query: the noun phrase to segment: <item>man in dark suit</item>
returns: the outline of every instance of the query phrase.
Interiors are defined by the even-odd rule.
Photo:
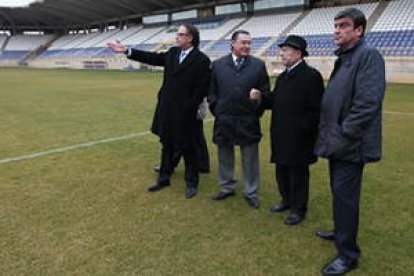
[[[322,275],[341,275],[357,267],[360,254],[360,249],[357,243],[360,195],[363,170],[366,163],[378,161],[381,159],[381,118],[382,102],[385,91],[385,65],[381,54],[374,48],[367,45],[364,39],[364,34],[367,22],[365,16],[359,9],[350,8],[338,13],[334,20],[334,42],[339,48],[334,52],[338,57],[322,100],[319,133],[315,148],[315,153],[329,160],[330,183],[333,199],[333,211],[334,231],[320,231],[315,234],[324,239],[334,240],[338,252],[337,256],[322,269]]]
[[[210,59],[198,49],[200,40],[198,31],[193,25],[183,24],[178,29],[176,39],[177,47],[172,47],[165,53],[156,53],[127,48],[119,42],[107,44],[115,51],[125,53],[131,59],[152,65],[164,67],[163,83],[158,94],[158,100],[151,129],[153,133],[159,136],[162,144],[161,165],[158,179],[156,183],[147,189],[151,192],[157,191],[170,185],[170,179],[173,168],[173,157],[175,146],[180,148],[184,158],[185,166],[186,198],[191,198],[196,195],[199,182],[199,168],[196,143],[197,123],[197,110],[203,99],[207,94],[210,76]]]
[[[263,93],[262,102],[268,108],[272,110],[271,125],[270,131],[271,135],[271,162],[276,163],[276,178],[282,201],[271,208],[272,212],[280,212],[290,209],[290,213],[283,222],[288,225],[294,225],[300,223],[306,216],[309,194],[309,165],[318,161],[313,152],[318,129],[320,106],[320,102],[324,89],[324,84],[321,74],[315,69],[309,66],[303,58],[308,55],[306,48],[306,42],[301,36],[291,35],[279,45],[281,62],[287,68],[278,78],[272,93]]]
[[[250,55],[251,37],[247,31],[240,30],[233,33],[231,40],[231,53],[215,61],[212,66],[212,74],[208,99],[210,104],[210,110],[215,117],[213,142],[218,145],[219,177],[220,191],[211,198],[215,200],[221,200],[235,194],[236,182],[234,175],[234,148],[237,144],[241,149],[243,178],[245,182],[244,196],[250,206],[254,208],[259,208],[259,171],[258,144],[261,138],[260,118],[264,110],[258,102],[250,99],[250,93],[253,88],[264,91],[269,89],[269,80],[265,65],[262,61]]]

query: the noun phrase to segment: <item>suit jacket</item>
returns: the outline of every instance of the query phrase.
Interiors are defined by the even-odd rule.
[[[268,108],[272,110],[270,131],[271,139],[271,162],[288,166],[295,166],[313,163],[317,161],[317,159],[313,152],[318,129],[321,98],[324,90],[324,84],[321,74],[315,69],[309,66],[305,60],[288,72],[283,72],[278,78],[272,93],[269,94],[263,93],[263,103]]]
[[[315,150],[317,155],[332,159],[360,163],[374,162],[381,159],[381,118],[382,102],[385,91],[385,64],[381,55],[375,48],[368,46],[362,38],[358,43],[349,49],[343,51],[339,49],[336,53],[338,57],[334,71],[330,79],[325,93],[322,100],[320,128]]]
[[[263,61],[251,56],[246,57],[239,69],[236,68],[231,53],[213,62],[209,93],[210,110],[215,117],[213,141],[217,144],[226,146],[239,145],[246,145],[259,142],[261,138],[260,118],[263,113],[264,109],[257,101],[250,100],[249,95],[251,89],[255,88],[262,91],[269,90],[269,78]]]
[[[153,118],[151,130],[153,133],[159,136],[162,143],[177,145],[182,145],[194,139],[194,134],[197,130],[197,110],[199,105],[207,94],[210,77],[210,61],[208,57],[196,48],[190,52],[181,64],[179,64],[179,55],[181,51],[179,47],[171,47],[166,53],[157,53],[149,52],[133,49],[129,58],[138,61],[152,65],[164,67],[163,83],[158,93],[158,100]]]

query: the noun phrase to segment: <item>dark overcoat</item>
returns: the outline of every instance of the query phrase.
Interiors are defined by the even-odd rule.
[[[279,76],[272,92],[267,97],[263,97],[263,103],[272,110],[270,131],[271,139],[271,162],[288,166],[295,166],[314,163],[317,159],[313,152],[318,130],[321,98],[324,90],[324,84],[321,74],[315,69],[307,65],[306,61],[302,61],[289,72],[284,72]]]
[[[382,117],[382,103],[384,96],[386,84],[385,79],[385,65],[383,57],[376,49],[366,44],[365,40],[361,39],[351,48],[344,50],[338,49],[335,53],[338,57],[334,70],[331,76],[322,100],[321,111],[320,129],[315,148],[316,155],[331,159],[356,163],[365,163],[379,161],[381,157]]]
[[[264,62],[257,58],[250,56],[246,57],[240,68],[236,68],[231,53],[213,62],[212,69],[212,75],[210,83],[209,96],[210,109],[215,118],[214,127],[213,142],[221,146],[246,145],[259,142],[262,136],[260,122],[260,118],[263,113],[264,109],[257,101],[250,100],[250,89],[255,88],[261,91],[269,91],[269,79]]]
[[[208,57],[196,48],[190,52],[181,64],[179,64],[179,57],[181,50],[177,47],[173,47],[164,53],[156,53],[132,49],[130,59],[142,62],[147,64],[164,67],[163,83],[158,93],[158,100],[153,118],[151,131],[160,137],[160,141],[164,144],[183,145],[194,139],[194,134],[197,130],[197,109],[203,98],[207,95],[210,77],[210,61]]]

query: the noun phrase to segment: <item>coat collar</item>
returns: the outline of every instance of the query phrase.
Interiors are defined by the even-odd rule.
[[[349,48],[344,50],[340,48],[338,49],[334,52],[338,57],[337,61],[334,63],[338,62],[338,69],[340,65],[341,66],[349,66],[352,64],[355,54],[361,46],[366,44],[365,39],[361,38],[356,44]],[[331,77],[332,77],[335,70],[331,73]]]
[[[234,62],[232,54],[231,53],[227,55],[226,60],[226,64],[231,67],[234,71],[239,71],[243,70],[251,61],[251,56],[248,56],[244,57],[244,60],[242,64],[238,70],[237,69]]]
[[[360,45],[365,44],[365,40],[366,39],[362,38],[358,40],[357,43],[349,48],[344,50],[340,48],[334,51],[334,54],[340,57],[341,56],[349,54],[352,54]]]
[[[178,54],[175,55],[175,58],[174,63],[176,67],[175,68],[175,72],[173,73],[178,73],[191,64],[196,60],[197,55],[199,51],[197,48],[192,49],[191,51],[186,57],[180,65],[179,62],[179,53],[181,52],[179,48],[178,49]]]
[[[283,74],[289,77],[292,77],[298,75],[296,74],[300,74],[300,72],[304,70],[304,69],[307,65],[306,61],[304,60],[302,60],[302,61],[289,71],[290,72],[284,71]]]

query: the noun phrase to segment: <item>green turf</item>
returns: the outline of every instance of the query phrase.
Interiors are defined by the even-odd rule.
[[[159,159],[159,145],[155,136],[149,135],[7,164],[0,164],[0,275],[318,275],[320,269],[335,253],[333,244],[314,238],[314,230],[331,227],[331,203],[326,164],[324,160],[313,166],[308,218],[301,224],[293,227],[283,225],[284,215],[269,213],[268,208],[280,199],[275,186],[273,166],[269,162],[268,112],[263,119],[264,138],[261,144],[261,189],[262,205],[259,210],[250,209],[243,198],[240,184],[235,197],[221,202],[214,202],[209,198],[217,189],[217,154],[215,146],[210,143],[212,120],[205,123],[212,162],[212,174],[202,176],[198,195],[192,200],[184,199],[183,169],[181,164],[172,180],[172,186],[154,194],[146,192],[146,187],[156,179],[152,169]],[[157,73],[96,71],[0,69],[0,160],[8,158],[110,137],[116,137],[145,131],[149,128],[162,75]],[[353,275],[413,275],[414,239],[413,207],[414,189],[414,115],[384,113],[384,161],[367,167],[363,185],[359,240],[362,251],[360,267]],[[389,84],[384,106],[385,110],[414,113],[414,86]]]

